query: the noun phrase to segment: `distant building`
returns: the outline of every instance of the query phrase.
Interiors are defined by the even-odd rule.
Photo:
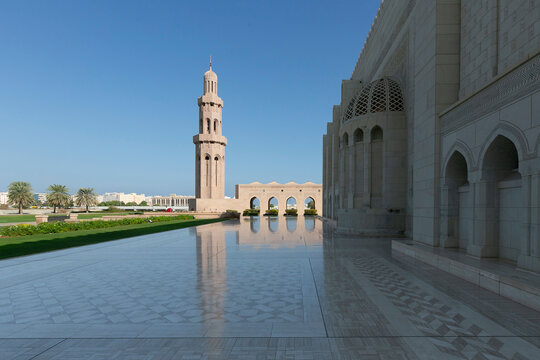
[[[130,202],[134,202],[138,204],[142,202],[143,201],[147,201],[147,197],[143,194],[139,194],[133,193],[128,194],[122,193],[114,192],[112,193],[105,193],[103,196],[102,194],[103,200],[100,202],[118,201],[126,203],[126,204]]]
[[[39,202],[44,203],[47,201],[46,196],[47,198],[47,193],[35,193],[34,195],[34,199]]]
[[[193,196],[185,196],[173,194],[167,196],[153,196],[150,201],[147,200],[148,204],[154,206],[180,207],[188,207],[188,200],[196,198]]]
[[[8,204],[8,192],[0,192],[0,205],[7,204]]]

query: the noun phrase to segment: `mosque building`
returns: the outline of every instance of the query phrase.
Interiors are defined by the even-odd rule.
[[[404,234],[415,241],[435,247],[458,248],[473,256],[499,258],[515,262],[519,268],[540,271],[540,29],[540,1],[432,0],[383,0],[349,79],[342,81],[340,103],[333,108],[333,117],[323,138],[323,217],[335,220],[340,232],[391,235]]]

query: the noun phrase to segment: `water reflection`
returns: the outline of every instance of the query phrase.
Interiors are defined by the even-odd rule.
[[[277,269],[282,269],[280,264],[274,269],[270,266],[271,275],[263,275],[256,272],[260,270],[258,265],[249,260],[248,256],[242,256],[240,252],[261,251],[265,250],[271,252],[281,249],[304,251],[312,246],[322,250],[322,222],[300,216],[298,218],[280,217],[261,217],[245,218],[218,223],[195,227],[189,232],[195,232],[196,238],[197,278],[196,291],[200,296],[196,307],[202,310],[199,315],[195,316],[216,331],[226,332],[227,322],[231,319],[240,319],[245,316],[242,312],[236,313],[238,306],[244,299],[239,300],[239,292],[245,295],[249,294],[255,299],[260,299],[258,278],[251,278],[256,273],[264,278],[268,276],[282,278],[276,274]]]
[[[310,232],[315,230],[315,218],[310,216],[311,217],[305,217],[305,227],[306,231]]]
[[[225,233],[221,227],[219,231],[208,227],[200,226],[196,228],[196,239],[198,292],[201,296],[200,305],[202,309],[213,308],[213,317],[217,320],[222,319],[224,315],[224,308],[225,294],[227,290],[226,257],[226,244]]]
[[[279,217],[267,217],[268,227],[269,230],[274,233],[278,231],[279,225]]]
[[[287,217],[286,219],[286,223],[287,231],[289,232],[293,232],[296,230],[297,224],[297,218],[293,218]]]
[[[260,217],[242,218],[237,228],[239,235],[238,245],[246,245],[253,246],[257,248],[288,248],[300,246],[321,245],[322,241],[323,223],[311,217],[297,216],[299,217],[288,217],[281,216],[277,217]]]

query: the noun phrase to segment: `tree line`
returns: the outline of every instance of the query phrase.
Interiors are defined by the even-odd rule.
[[[27,207],[33,205],[35,201],[33,191],[30,183],[21,181],[17,181],[11,183],[8,187],[8,202],[13,205],[17,205],[19,209],[19,214],[23,214],[23,207]],[[68,207],[71,205],[72,199],[68,189],[66,185],[52,184],[47,189],[48,193],[46,197],[47,206],[53,206],[53,213],[56,213],[57,208]],[[89,206],[93,206],[97,205],[97,194],[95,193],[93,188],[79,188],[75,195],[74,203],[78,206],[84,206],[88,214],[89,211]]]

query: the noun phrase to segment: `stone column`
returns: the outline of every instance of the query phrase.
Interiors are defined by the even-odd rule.
[[[469,254],[479,257],[498,257],[498,222],[497,205],[498,199],[496,199],[495,182],[483,180],[474,184],[473,203],[474,208],[473,231],[473,238],[467,249]]]
[[[459,195],[457,187],[454,183],[443,185],[441,185],[440,192],[440,243],[441,247],[452,248],[458,247],[459,243],[459,232],[458,228],[459,220]]]
[[[522,188],[523,210],[524,211],[523,218],[524,221],[522,230],[523,234],[521,245],[520,254],[518,258],[518,267],[534,271],[540,271],[540,256],[539,252],[540,246],[540,174],[522,176]]]
[[[347,189],[347,208],[352,209],[354,206],[354,198],[355,186],[354,175],[356,170],[355,163],[354,158],[355,160],[355,154],[354,139],[351,145],[349,145],[348,150],[348,157],[347,161],[349,161],[349,165],[348,167],[349,171],[348,178],[348,183],[349,185]]]
[[[368,134],[366,134],[366,140],[363,144],[364,148],[363,155],[364,153],[364,175],[363,173],[364,179],[364,189],[363,200],[362,204],[366,207],[370,207],[371,203],[371,185],[370,181],[371,171],[370,169],[371,165],[371,140]]]

